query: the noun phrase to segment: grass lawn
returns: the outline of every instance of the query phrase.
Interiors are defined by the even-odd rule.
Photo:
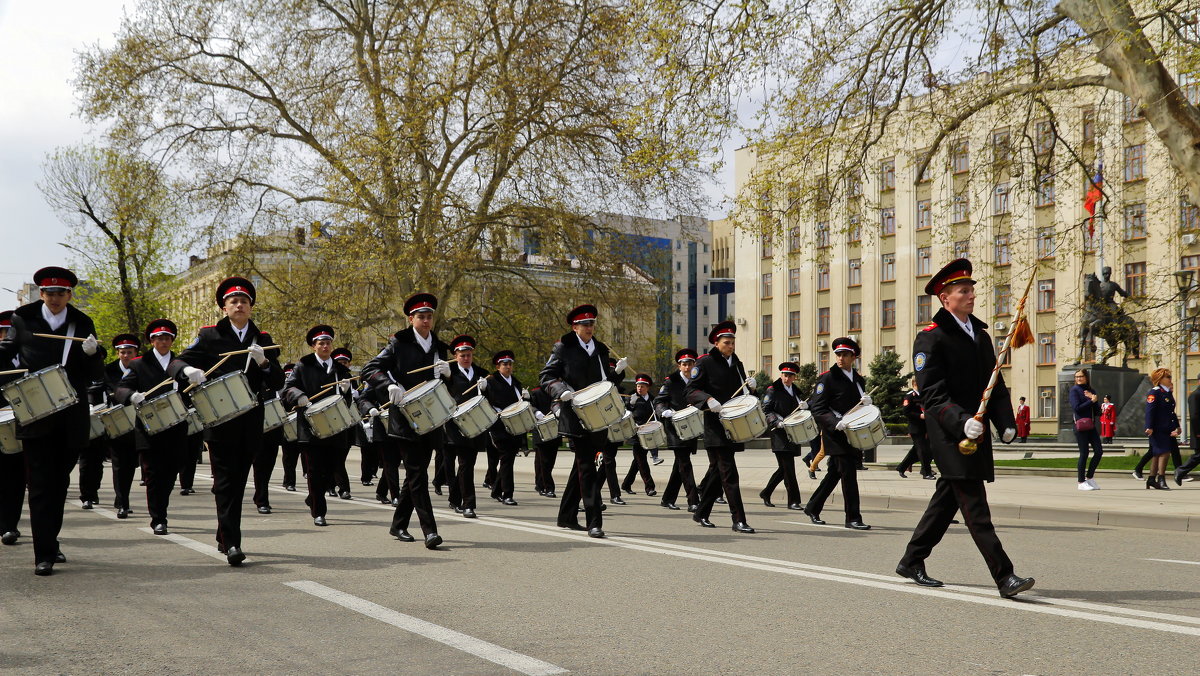
[[[1077,458],[1038,458],[1007,460],[995,460],[995,466],[1024,467],[1067,468],[1075,468],[1077,464]],[[1100,462],[1099,469],[1126,470],[1132,470],[1140,459],[1140,456],[1115,455],[1111,456],[1105,455]],[[1189,454],[1185,453],[1183,460],[1186,462]],[[1168,467],[1172,466],[1168,460]]]

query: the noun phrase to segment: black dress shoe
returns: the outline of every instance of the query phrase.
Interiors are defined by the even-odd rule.
[[[227,552],[227,548],[222,544],[218,543],[217,546],[217,551],[221,554],[226,554]]]
[[[440,485],[435,485],[434,488],[434,494],[439,496],[443,495],[443,492]]]
[[[14,530],[5,532],[0,538],[0,544],[7,545],[12,545],[16,543],[20,537],[20,533]]]
[[[898,575],[910,579],[921,586],[930,587],[940,587],[944,586],[944,582],[932,578],[927,575],[923,566],[906,566],[902,564],[898,564],[895,570]]]
[[[929,480],[936,480],[937,478],[936,474],[930,474],[922,475],[922,479]]]
[[[363,486],[373,486],[374,482],[370,480],[366,480],[361,482]]]
[[[762,498],[763,502],[766,507],[775,507],[775,505],[770,501],[768,497],[760,493],[760,497]]]
[[[808,475],[810,479],[815,480],[816,478],[816,472],[814,471],[810,471],[809,470]]]
[[[675,510],[677,511],[681,509],[674,503],[670,503],[664,501],[660,502],[661,506],[670,510]]]
[[[603,530],[597,527],[594,527],[590,529],[589,528],[588,533],[589,537],[596,538],[604,538],[605,534]]]
[[[646,491],[646,495],[650,497],[654,497],[658,494],[656,490],[651,489]]]
[[[443,543],[443,539],[435,532],[426,535],[424,539],[426,549],[435,549]]]
[[[689,504],[688,507],[687,511],[690,513],[694,513],[697,511],[698,505],[694,504]]]
[[[489,490],[493,489],[494,485],[488,482],[484,482],[483,484],[482,482],[482,487]]]
[[[182,496],[186,496],[194,492],[190,489],[184,488],[180,490],[179,494]]]
[[[168,531],[165,523],[158,523],[153,526],[153,535],[167,535]]]
[[[1174,481],[1178,486],[1182,486],[1183,480],[1183,476],[1177,469],[1174,473]]]
[[[1014,574],[1009,574],[999,585],[999,592],[1002,597],[1007,598],[1012,598],[1021,592],[1029,590],[1034,586],[1035,582],[1034,578],[1023,578],[1019,577]]]
[[[351,500],[352,498],[350,491],[342,491],[339,496],[341,500]]]
[[[285,489],[290,492],[295,492],[297,487],[293,484],[285,485]]]
[[[810,510],[806,507],[802,509],[803,513],[809,517],[811,522],[816,525],[825,525],[826,523],[824,520],[820,519],[818,514],[815,514],[809,511]]]
[[[333,489],[329,489],[326,493],[327,497],[336,497],[338,496],[337,492]]]
[[[118,508],[115,516],[119,519],[127,519],[129,514],[129,510],[125,508]]]
[[[803,505],[800,503],[791,503],[787,505],[787,509],[792,510],[799,511],[803,511]]]
[[[453,510],[456,514],[461,514],[463,513],[463,509],[459,506],[457,506],[451,505],[451,506]]]
[[[385,496],[381,497],[377,497],[377,499],[380,503],[381,504],[391,504],[391,500]]]
[[[266,505],[257,507],[258,513],[266,515],[272,513],[271,507]]]
[[[694,521],[703,527],[708,528],[715,528],[715,524],[712,523],[709,519],[705,518],[701,518],[693,517]]]
[[[721,504],[723,505],[728,503],[724,497],[719,497],[715,500],[716,504]]]
[[[44,561],[36,564],[35,569],[35,575],[40,576],[50,576],[53,572],[53,562]]]
[[[247,556],[236,546],[228,546],[226,553],[227,561],[230,566],[240,566]]]
[[[87,510],[93,510],[93,502],[89,500],[83,500],[82,503],[82,509]]]
[[[903,478],[907,478],[906,472],[904,470],[898,469],[897,471],[900,477]]]
[[[314,518],[314,525],[317,526],[323,527],[328,525],[327,521],[325,516],[318,516]]]
[[[65,555],[61,551],[56,551],[54,558],[53,563],[59,564],[63,564],[67,562]]]
[[[462,510],[462,515],[466,518],[477,518],[477,513],[471,508],[466,508]]]
[[[502,499],[501,503],[508,506],[516,506],[519,504],[513,498],[509,497]]]
[[[757,531],[744,522],[737,522],[733,524],[732,529],[735,532],[748,534],[752,534]]]
[[[624,493],[633,495],[637,493],[630,487],[628,487],[622,486],[621,489]]]
[[[611,504],[618,505],[625,505],[627,504],[620,496],[610,499]]]
[[[415,538],[405,529],[393,529],[388,532],[393,536],[404,542],[414,542]]]
[[[846,522],[845,527],[849,529],[860,530],[870,530],[871,526],[859,521]]]
[[[587,529],[579,523],[575,522],[576,523],[569,523],[565,524],[561,523],[557,523],[558,527],[570,530],[577,531],[586,531]]]
[[[544,495],[549,498],[557,498],[556,492],[552,491],[547,491]]]

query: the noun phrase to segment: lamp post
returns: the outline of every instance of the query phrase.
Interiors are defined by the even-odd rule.
[[[1187,403],[1187,362],[1189,342],[1189,324],[1187,320],[1187,307],[1188,297],[1193,285],[1194,271],[1190,269],[1184,269],[1173,272],[1180,296],[1180,334],[1181,334],[1179,379],[1176,387],[1175,398],[1180,404],[1180,417],[1181,439],[1189,439],[1187,427],[1188,420]]]

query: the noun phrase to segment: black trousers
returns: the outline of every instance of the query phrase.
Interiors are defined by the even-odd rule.
[[[299,443],[298,446],[308,468],[307,477],[308,494],[305,499],[305,503],[310,509],[310,514],[313,518],[327,515],[326,492],[335,485],[336,465],[340,457],[341,447],[336,444],[324,444],[319,443]]]
[[[171,492],[174,488],[179,467],[190,452],[185,426],[176,426],[147,437],[149,446],[142,454],[142,465],[145,469],[147,503],[151,527],[160,523],[166,524]]]
[[[807,503],[807,510],[814,515],[820,514],[826,501],[840,482],[845,506],[845,519],[846,523],[862,520],[857,479],[858,458],[850,455],[827,456],[827,472]]]
[[[218,521],[216,539],[222,549],[242,546],[241,519],[242,505],[254,458],[262,444],[262,434],[232,441],[226,440],[212,440],[208,442],[213,485]]]
[[[1200,464],[1200,441],[1198,441],[1192,446],[1196,450],[1186,463],[1182,465],[1177,465],[1176,472],[1181,478],[1186,475],[1194,469]]]
[[[1079,451],[1079,456],[1077,464],[1077,482],[1082,483],[1086,479],[1093,478],[1096,470],[1103,456],[1103,449],[1098,430],[1094,429],[1085,432],[1075,431],[1075,435]],[[1093,451],[1090,464],[1087,463],[1089,448]],[[1178,460],[1175,467],[1179,467]]]
[[[379,461],[378,452],[374,449],[369,447],[372,445],[364,442],[359,446],[360,458],[360,482],[365,485],[371,483],[379,468]]]
[[[370,445],[376,449],[381,467],[380,478],[376,485],[376,496],[381,502],[386,499],[391,500],[398,499],[400,489],[399,470],[401,464],[401,457],[399,448],[395,440],[389,439],[385,441],[376,441]]]
[[[587,528],[599,528],[603,527],[601,488],[601,481],[597,472],[595,455],[603,450],[607,441],[607,431],[585,432],[583,437],[569,439],[568,443],[573,456],[573,467],[563,491],[557,521],[557,526],[564,527],[578,524],[578,508],[581,500],[585,510]]]
[[[447,444],[445,452],[448,464],[445,470],[447,476],[456,477],[449,484],[449,504],[453,507],[464,509],[476,509],[477,505],[474,481],[474,472],[478,454],[478,449],[472,446],[452,444]]]
[[[84,501],[99,502],[98,492],[102,482],[104,461],[108,452],[108,446],[103,436],[89,442],[85,448],[79,451],[78,455],[79,473],[79,500]]]
[[[448,475],[446,469],[447,457],[444,449],[444,445],[439,445],[434,451],[433,457],[434,459],[434,466],[433,485],[438,487],[448,484]]]
[[[684,490],[688,505],[696,505],[699,500],[691,458],[692,450],[688,448],[671,448],[675,458],[670,475],[662,496],[662,502],[669,504],[676,502],[681,486]]]
[[[253,460],[253,481],[254,485],[253,502],[258,507],[270,507],[269,490],[271,477],[277,461],[278,451],[282,436],[282,431],[278,429],[263,434],[261,445]]]
[[[1013,564],[1005,552],[999,540],[992,522],[983,480],[952,480],[938,478],[933,495],[925,512],[919,521],[900,563],[909,567],[922,566],[936,545],[940,542],[957,511],[961,511],[963,520],[985,561],[994,580],[998,583],[1013,573]]]
[[[283,475],[282,485],[295,487],[297,482],[296,467],[301,455],[298,442],[281,441],[282,458],[281,460]]]
[[[614,499],[621,496],[621,492],[617,476],[617,468],[616,457],[619,447],[618,443],[606,441],[602,454],[603,457],[600,470],[602,470],[601,481],[606,482],[609,490],[610,499]]]
[[[333,467],[334,477],[333,485],[337,486],[340,492],[351,492],[351,486],[346,465],[350,451],[350,446],[349,442],[342,440],[336,448],[336,454]]]
[[[204,447],[203,433],[186,436],[185,449],[186,449],[178,468],[178,482],[181,489],[192,490],[197,466],[201,460]]]
[[[499,445],[488,441],[489,453],[495,452],[497,459],[497,470],[496,477],[491,494],[492,498],[500,500],[513,497],[515,490],[514,469],[515,459],[519,448],[515,443]]]
[[[499,480],[499,463],[500,459],[498,450],[489,442],[486,446],[486,458],[487,464],[483,480],[483,484],[494,489],[497,485]]]
[[[23,452],[14,454],[0,454],[0,534],[18,530],[18,526],[25,499],[26,481],[25,454]]]
[[[65,433],[59,432],[35,439],[23,440],[26,477],[35,563],[53,561],[59,549],[58,537],[62,527],[65,503],[70,484],[70,474],[81,454],[81,448],[65,446]]]
[[[113,507],[119,509],[129,509],[130,505],[129,500],[135,473],[139,466],[139,453],[136,446],[135,435],[131,433],[109,441],[110,454],[112,466],[112,479],[115,496]]]
[[[910,434],[913,444],[898,466],[898,470],[904,472],[910,471],[915,462],[919,461],[921,465],[921,476],[929,476],[933,473],[931,465],[931,455],[927,436],[924,434]]]
[[[433,440],[427,435],[416,440],[399,439],[391,440],[399,445],[399,452],[405,472],[404,481],[398,495],[399,503],[394,514],[391,525],[392,529],[407,530],[412,515],[415,510],[424,534],[435,533],[437,529],[429,493],[429,476],[428,469],[434,450]]]
[[[535,445],[534,466],[535,489],[540,493],[556,491],[555,483],[552,474],[561,442],[557,441]]]
[[[733,448],[727,446],[706,449],[709,459],[711,477],[706,481],[700,494],[697,510],[694,515],[694,519],[708,519],[716,500],[724,492],[732,518],[733,523],[746,522],[746,517],[740,491],[740,481]]]
[[[821,446],[821,438],[819,434],[809,442],[810,447],[810,451],[802,458],[805,464],[806,465],[810,465],[820,450]]]
[[[787,501],[789,505],[801,503],[801,494],[798,484],[795,463],[795,454],[791,452],[773,452],[778,466],[776,470],[769,479],[760,496],[768,500],[780,482],[784,483],[787,496]]]
[[[1180,448],[1178,444],[1175,444],[1171,451],[1171,455],[1173,467],[1177,469],[1183,466]],[[1135,471],[1140,473],[1153,456],[1148,444],[1147,450],[1135,467]]]
[[[631,487],[634,480],[640,472],[645,489],[648,492],[655,490],[655,484],[650,469],[650,465],[647,458],[648,451],[639,444],[635,442],[632,447],[632,458],[630,466],[624,478],[622,487]]]

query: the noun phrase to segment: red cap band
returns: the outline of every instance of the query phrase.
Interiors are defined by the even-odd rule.
[[[235,286],[228,289],[223,296],[223,298],[227,298],[233,295],[241,294],[242,295],[246,295],[248,298],[251,295],[247,289],[241,286]]]
[[[73,288],[73,286],[69,280],[64,278],[44,278],[38,286],[42,289],[58,287],[65,288]]]

